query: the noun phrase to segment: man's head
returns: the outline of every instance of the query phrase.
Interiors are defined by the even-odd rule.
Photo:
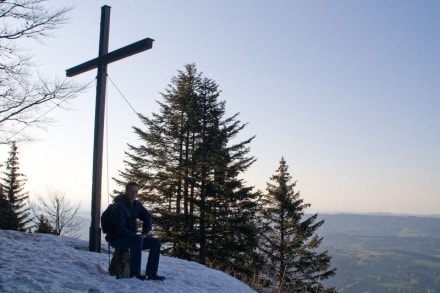
[[[129,182],[126,186],[125,194],[130,202],[131,203],[133,203],[136,199],[138,194],[139,186],[136,182]]]

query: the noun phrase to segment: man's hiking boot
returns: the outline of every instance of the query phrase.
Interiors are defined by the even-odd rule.
[[[161,281],[165,280],[165,277],[164,276],[160,276],[156,274],[151,274],[153,275],[148,275],[147,278],[147,280],[161,280]]]

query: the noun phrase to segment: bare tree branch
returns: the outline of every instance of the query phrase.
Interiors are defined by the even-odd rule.
[[[57,235],[69,236],[74,237],[79,237],[79,231],[81,227],[81,221],[77,217],[77,213],[81,204],[73,205],[71,202],[65,195],[65,193],[58,190],[54,190],[48,189],[46,196],[36,195],[36,202],[31,202],[30,207],[35,219],[35,224],[38,224],[38,218],[42,215],[49,221],[50,225],[54,228]]]
[[[73,7],[50,8],[46,5],[47,0],[1,0],[0,5],[0,144],[4,144],[13,139],[17,141],[27,139],[26,134],[20,131],[27,127],[43,127],[48,121],[43,114],[47,114],[52,108],[61,106],[86,88],[71,82],[52,80],[39,76],[37,68],[32,62],[32,57],[18,48],[17,43],[19,39],[32,39],[40,41],[42,38],[50,36],[53,31],[68,21],[67,15]]]
[[[0,39],[14,40],[24,36],[27,37],[37,39],[44,36],[48,36],[51,31],[64,24],[68,21],[67,14],[73,8],[69,7],[65,7],[57,9],[49,9],[43,5],[46,0],[12,0],[10,1],[0,1],[0,17],[4,23],[0,30]]]

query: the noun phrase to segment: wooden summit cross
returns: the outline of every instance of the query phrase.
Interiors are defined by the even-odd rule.
[[[153,39],[147,38],[141,40],[111,52],[108,52],[110,14],[111,7],[106,5],[101,8],[100,36],[99,41],[99,52],[98,57],[66,70],[66,76],[71,77],[96,68],[98,69],[97,78],[96,96],[95,117],[94,137],[92,190],[91,223],[89,237],[89,251],[100,252],[101,244],[100,212],[101,198],[102,160],[103,148],[104,117],[105,113],[105,99],[107,72],[107,65],[110,63],[141,52],[152,48]]]

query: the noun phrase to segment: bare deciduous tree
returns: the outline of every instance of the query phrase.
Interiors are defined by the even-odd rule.
[[[56,9],[48,8],[50,5],[44,5],[47,0],[0,0],[0,144],[13,140],[19,140],[26,139],[26,135],[20,131],[28,126],[42,127],[46,121],[44,117],[48,110],[59,105],[63,102],[74,97],[83,88],[73,83],[44,78],[37,72],[37,66],[32,63],[32,56],[17,46],[21,41],[29,39],[40,41],[44,38],[50,36],[51,32],[67,22],[67,13],[73,9],[69,6]]]
[[[79,231],[81,227],[81,221],[76,216],[80,206],[80,204],[75,205],[66,197],[64,192],[57,190],[51,190],[49,189],[46,196],[36,195],[36,202],[31,202],[30,204],[33,215],[34,213],[35,224],[38,225],[39,219],[42,216],[47,219],[50,225],[54,230],[54,234],[66,236],[78,237]]]

